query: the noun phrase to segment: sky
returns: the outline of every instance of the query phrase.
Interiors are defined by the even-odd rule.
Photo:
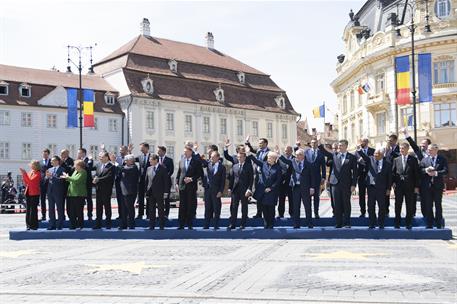
[[[336,76],[336,56],[344,52],[344,45],[341,38],[345,27],[349,20],[348,14],[350,9],[357,11],[365,1],[216,1],[112,1],[105,0],[76,1],[17,1],[7,0],[2,2],[0,13],[0,63],[42,69],[56,68],[64,72],[67,64],[67,45],[96,45],[93,51],[94,62],[98,61],[138,35],[142,18],[148,18],[151,24],[151,36],[165,38],[205,46],[205,32],[213,32],[216,49],[241,61],[271,76],[278,86],[285,90],[296,111],[308,119],[309,127],[323,128],[324,119],[312,119],[312,108],[321,105],[324,101],[328,109],[325,122],[333,122],[333,116],[336,112],[336,96],[329,84]],[[86,60],[86,70],[89,65],[87,55]]]

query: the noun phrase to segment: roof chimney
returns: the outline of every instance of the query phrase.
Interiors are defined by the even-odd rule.
[[[140,25],[140,34],[144,36],[150,36],[150,23],[148,19],[147,18],[143,18],[143,20]]]
[[[214,49],[214,37],[212,33],[210,32],[207,33],[205,39],[206,37],[207,48],[210,49]]]

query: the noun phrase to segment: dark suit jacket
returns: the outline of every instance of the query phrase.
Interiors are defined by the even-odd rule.
[[[98,181],[96,184],[96,188],[97,192],[101,194],[102,196],[106,196],[111,197],[113,185],[114,183],[115,167],[111,162],[107,162],[103,171],[101,171],[102,164],[100,163],[98,164],[96,172],[96,176],[98,177]]]
[[[406,139],[412,148],[416,155],[416,156],[420,162],[421,161],[428,155],[422,151],[415,141],[410,137],[412,136],[408,136]]]
[[[324,154],[327,158],[332,159],[332,173],[329,180],[332,185],[336,187],[336,185],[349,188],[352,186],[356,187],[357,181],[357,162],[356,157],[352,154],[346,151],[346,157],[344,163],[340,165],[338,158],[339,153],[333,153],[329,152],[320,144],[319,148]]]
[[[220,162],[219,162],[216,174],[213,175],[213,170],[214,166],[210,161],[207,166],[207,180],[208,180],[206,189],[207,189],[213,193],[217,193],[219,192],[223,193],[224,191],[226,179],[226,169],[224,165]]]
[[[64,194],[66,190],[66,185],[65,180],[60,178],[64,171],[64,168],[60,165],[54,173],[54,166],[47,170],[52,173],[52,176],[48,178],[48,177],[44,176],[48,181],[47,195],[48,194],[53,193],[62,196],[62,200],[64,198]]]
[[[233,164],[237,164],[238,163],[238,159],[236,154],[232,155],[229,154],[228,150],[224,150],[224,154],[223,154],[225,159],[226,159]]]
[[[67,174],[71,176],[74,170],[74,160],[70,157],[68,157],[61,165],[64,169]]]
[[[92,171],[95,171],[93,160],[86,157],[84,160],[85,165],[85,169],[87,173],[87,186],[88,188],[92,188],[93,184],[92,183],[93,178],[92,177]],[[88,195],[90,194],[89,192]]]
[[[392,171],[393,171],[393,182],[398,186],[404,186],[412,192],[414,188],[419,187],[420,181],[420,175],[418,161],[414,156],[408,155],[406,164],[405,169],[403,172],[402,159],[400,156],[394,159]]]
[[[360,149],[355,152],[355,155],[357,159],[358,165],[358,182],[361,183],[365,183],[369,167],[366,163],[359,161],[360,157],[364,157],[361,155],[366,153],[364,151]],[[375,149],[368,147],[367,149],[367,153],[366,155],[369,157],[374,155]]]
[[[396,159],[399,155],[400,157],[400,149],[398,143],[393,150],[391,149],[387,150],[385,157],[393,164],[395,157]]]
[[[364,159],[365,165],[367,169],[367,173],[365,177],[365,182],[367,186],[374,184],[375,188],[383,193],[390,189],[392,184],[392,163],[385,157],[383,158],[382,167],[381,171],[379,173],[376,165],[376,161],[374,156],[367,156],[365,153],[361,152],[358,154]]]
[[[145,190],[146,196],[156,198],[160,200],[164,198],[164,193],[168,193],[170,189],[169,182],[169,178],[167,168],[163,165],[158,165],[157,170],[154,176],[151,181],[152,172],[155,168],[151,166],[147,169],[147,171],[145,178]]]
[[[310,150],[306,150],[308,151],[305,154],[305,158],[307,161],[311,166],[312,186],[315,190],[315,191],[319,191],[320,187],[321,180],[326,178],[326,167],[325,156],[319,149],[316,158],[314,162],[310,159],[308,154]]]
[[[41,186],[45,186],[48,182],[49,181],[46,177],[46,171],[51,168],[52,168],[51,160],[49,157],[46,164],[43,158],[40,162],[41,168],[40,167],[41,177]]]
[[[253,195],[256,200],[260,200],[262,204],[269,205],[274,205],[277,203],[279,195],[279,188],[281,180],[282,172],[281,166],[277,163],[270,167],[267,162],[259,160],[252,155],[248,155],[248,159],[257,164],[258,168],[260,166],[259,181],[256,185],[255,193]],[[270,188],[272,190],[267,193],[265,191],[266,188]]]
[[[279,159],[280,161],[278,162],[282,169],[281,185],[281,189],[287,189],[288,185],[289,187],[291,177],[294,170],[292,166],[287,162],[282,161],[284,160]],[[292,154],[291,158],[292,162],[295,158]],[[287,159],[284,155],[283,158]]]
[[[151,153],[148,152],[146,155],[142,154],[135,158],[135,161],[139,163],[140,182],[144,181],[144,180],[146,173],[147,168],[150,166],[149,158],[150,158]],[[145,160],[146,157],[146,162]]]
[[[440,155],[437,155],[434,168],[435,168],[438,175],[433,177],[429,176],[426,172],[426,168],[433,166],[432,159],[430,156],[423,158],[420,164],[421,177],[421,185],[422,189],[431,188],[429,187],[434,187],[438,189],[444,189],[444,182],[443,177],[448,174],[448,166],[446,158]]]
[[[138,189],[139,171],[136,165],[134,165],[130,167],[128,166],[119,166],[115,168],[119,171],[120,171],[119,178],[120,176],[120,183],[122,194],[123,195],[135,195],[138,193]]]
[[[253,169],[251,161],[246,160],[243,165],[241,173],[240,170],[240,164],[238,163],[233,165],[230,171],[229,178],[229,189],[234,193],[239,193],[240,195],[244,195],[248,189],[252,191],[253,181],[254,181],[253,174]]]
[[[299,163],[295,160],[297,159],[291,160],[286,159],[282,154],[280,160],[288,163],[289,167],[292,168],[291,179],[294,185],[300,183],[300,187],[308,189],[308,190],[313,187],[317,192],[319,188],[314,188],[313,180],[312,173],[312,164],[305,159],[303,161],[303,167],[300,172]],[[297,178],[297,174],[299,174],[299,178]]]
[[[176,183],[178,184],[180,191],[187,190],[193,191],[197,191],[198,185],[197,183],[198,179],[203,177],[203,170],[202,163],[199,157],[193,156],[190,161],[189,166],[187,170],[185,168],[185,158],[182,158],[179,163],[179,167],[176,178]],[[187,184],[183,181],[185,177],[192,177],[193,181]]]

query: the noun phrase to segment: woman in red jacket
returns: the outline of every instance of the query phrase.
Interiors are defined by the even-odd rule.
[[[22,168],[19,169],[22,174],[23,180],[26,187],[25,191],[26,199],[26,222],[27,230],[37,230],[38,226],[38,211],[37,209],[39,201],[40,193],[40,181],[41,177],[40,170],[40,163],[34,159],[29,165],[32,170],[28,173]]]

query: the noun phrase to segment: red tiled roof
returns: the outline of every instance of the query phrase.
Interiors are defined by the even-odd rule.
[[[79,88],[79,75],[71,73],[62,72],[21,67],[5,65],[0,64],[0,80],[17,82],[22,83],[47,85],[52,86],[62,86],[67,88],[71,87],[75,88]],[[97,75],[82,75],[82,84],[83,88],[89,88],[95,90],[115,92],[115,89],[104,79]]]
[[[172,59],[179,61],[211,66],[242,72],[262,75],[266,74],[239,61],[214,49],[209,49],[205,47],[161,38],[139,35],[94,65],[96,66],[126,54],[136,54],[159,58]]]

